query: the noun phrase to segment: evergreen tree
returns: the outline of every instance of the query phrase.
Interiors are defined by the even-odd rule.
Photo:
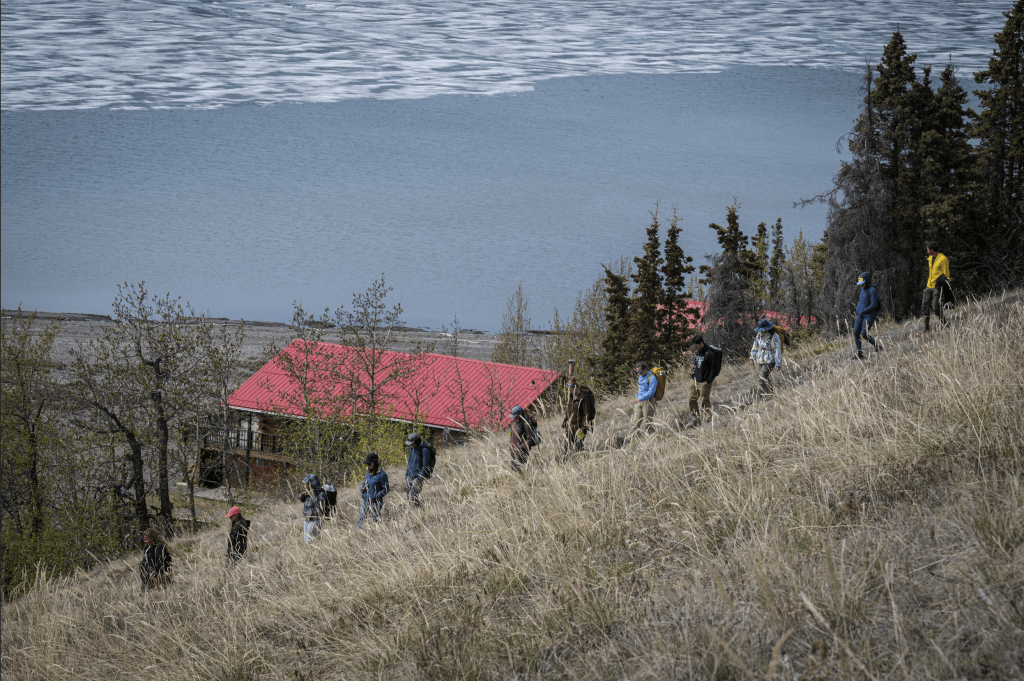
[[[925,239],[939,241],[943,251],[956,264],[960,283],[969,284],[978,265],[974,254],[976,245],[970,234],[975,231],[981,217],[977,200],[978,186],[975,155],[965,118],[967,94],[958,82],[953,65],[949,62],[940,77],[940,86],[935,94],[931,120],[920,141],[920,153],[924,158],[921,181],[926,200],[922,210]],[[925,276],[923,267],[918,267],[918,279]]]
[[[891,191],[887,210],[892,225],[884,234],[887,264],[898,276],[890,277],[887,288],[899,315],[915,309],[919,294],[919,281],[905,274],[914,271],[913,264],[919,262],[924,240],[920,210],[924,203],[921,193],[922,158],[918,151],[921,136],[932,105],[930,81],[918,82],[914,70],[916,54],[909,54],[902,34],[897,30],[884,49],[882,59],[876,67],[878,76],[875,82],[876,91],[874,99],[878,129],[880,169]]]
[[[633,361],[654,361],[660,359],[660,343],[658,333],[662,326],[666,314],[661,269],[663,262],[659,233],[660,227],[657,206],[651,214],[652,220],[647,230],[647,240],[644,246],[644,255],[633,258],[638,270],[632,275],[635,286],[630,302],[628,314],[628,340],[629,354]]]
[[[618,388],[624,385],[628,376],[627,371],[630,360],[628,344],[628,318],[630,299],[626,273],[614,273],[605,265],[605,292],[606,302],[605,313],[606,331],[602,345],[602,352],[598,359],[596,373],[602,384],[610,389]]]
[[[769,251],[770,243],[768,229],[765,222],[761,222],[758,226],[756,235],[753,240],[752,263],[750,280],[751,284],[751,295],[757,307],[762,310],[766,309],[770,291],[770,258]]]
[[[781,301],[784,284],[784,272],[786,257],[782,220],[780,216],[772,227],[772,252],[768,270],[769,280],[769,298],[773,307],[777,307]]]
[[[983,225],[972,234],[970,240],[978,254],[979,261],[978,274],[985,288],[994,288],[1017,284],[1024,280],[1020,254],[1024,244],[1024,212],[1021,205],[1024,180],[1024,63],[1024,0],[1016,0],[1012,8],[1003,14],[1007,20],[1002,31],[994,35],[997,45],[986,69],[975,74],[975,81],[980,85],[990,85],[990,89],[980,89],[973,91],[980,101],[981,113],[972,114],[971,134],[978,140],[979,169],[983,176],[982,198],[985,212]]]
[[[749,238],[739,229],[738,214],[739,203],[735,202],[727,210],[727,223],[725,227],[713,223],[708,226],[716,232],[722,252],[709,257],[710,264],[700,267],[705,276],[700,282],[707,286],[707,306],[702,322],[707,330],[704,335],[712,342],[737,352],[748,342],[757,316],[761,312],[751,294],[751,274],[755,270],[754,255],[748,248]]]
[[[670,226],[667,232],[664,247],[663,286],[663,315],[660,328],[661,355],[665,358],[675,358],[686,351],[686,342],[691,332],[689,315],[693,309],[688,306],[686,295],[687,284],[686,277],[693,273],[692,257],[686,256],[678,242],[681,231],[679,224],[680,220],[674,208]]]

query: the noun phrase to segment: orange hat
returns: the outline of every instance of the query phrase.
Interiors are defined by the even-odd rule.
[[[228,512],[224,518],[229,518],[237,514],[241,514],[241,509],[237,506],[233,506]]]

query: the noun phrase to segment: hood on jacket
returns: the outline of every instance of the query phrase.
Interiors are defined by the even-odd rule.
[[[318,476],[314,474],[309,474],[302,479],[303,484],[309,483],[314,489],[320,488],[321,484],[320,480]]]
[[[863,284],[865,288],[869,288],[871,285],[871,281],[872,277],[870,272],[865,271],[860,274],[857,281],[858,286]]]

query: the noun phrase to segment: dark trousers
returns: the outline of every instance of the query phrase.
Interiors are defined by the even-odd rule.
[[[925,288],[923,292],[922,299],[921,314],[926,320],[926,325],[932,312],[941,322],[943,318],[942,311],[941,289],[937,288]]]
[[[876,342],[874,338],[868,335],[868,331],[874,326],[875,320],[875,315],[858,315],[855,320],[854,331],[854,336],[857,353],[861,355],[862,346],[861,342],[862,338],[868,341],[872,346],[876,346]]]

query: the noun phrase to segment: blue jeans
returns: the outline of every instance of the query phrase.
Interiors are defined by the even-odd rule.
[[[874,325],[875,321],[875,315],[857,315],[854,326],[854,336],[857,353],[861,354],[862,347],[861,342],[862,337],[876,347],[876,341],[867,333]]]
[[[321,519],[305,520],[303,526],[303,536],[306,544],[310,544],[319,535],[321,526]]]
[[[364,499],[361,503],[357,524],[358,529],[362,529],[363,520],[368,516],[373,519],[376,523],[380,523],[380,513],[384,500],[368,501]]]

